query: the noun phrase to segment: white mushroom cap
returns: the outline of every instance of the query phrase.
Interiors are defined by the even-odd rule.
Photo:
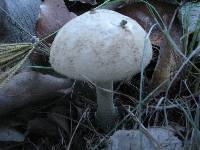
[[[111,10],[99,9],[101,10],[96,10],[85,13],[68,22],[59,32],[55,38],[51,48],[50,57],[50,62],[53,68],[58,72],[70,78],[81,80],[86,80],[88,79],[92,81],[101,82],[122,80],[140,72],[142,58],[143,56],[143,61],[144,67],[148,65],[152,57],[152,49],[150,41],[148,38],[145,40],[147,34],[141,26],[137,22],[132,19],[128,17]],[[144,58],[143,55],[143,51],[145,51]],[[144,44],[146,48],[144,50]]]

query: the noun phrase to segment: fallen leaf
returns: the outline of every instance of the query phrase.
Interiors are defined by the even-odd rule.
[[[32,71],[28,71],[30,72],[23,72],[19,73],[11,78],[3,87],[0,87],[0,115],[10,111],[16,108],[19,108],[25,105],[38,101],[44,100],[51,97],[53,95],[59,90],[62,89],[70,88],[72,84],[71,80],[62,78],[58,78],[50,75],[46,75]]]
[[[144,3],[135,3],[131,5],[127,5],[116,10],[119,12],[136,20],[144,29],[144,30],[148,32],[152,26],[156,23],[153,16],[152,15],[149,11],[147,7]],[[153,1],[151,4],[155,7],[158,12],[167,26],[169,25],[177,6],[175,5],[167,4],[167,2],[164,6],[163,3]],[[160,46],[160,44],[166,39],[157,25],[153,30],[150,35],[150,39],[152,43],[152,44]],[[178,42],[180,37],[180,30],[181,32],[179,21],[176,19],[175,18],[171,32],[173,35],[174,39]]]
[[[152,44],[156,45],[160,47],[160,52],[156,67],[155,68],[152,78],[152,88],[156,87],[160,84],[166,80],[169,81],[174,72],[176,71],[181,61],[181,59],[177,53],[173,50],[169,43],[160,29],[158,25],[156,25],[152,31],[150,35],[150,39],[152,43]],[[134,3],[131,5],[127,5],[121,8],[117,9],[117,11],[134,19],[145,29],[148,33],[150,29],[156,22],[153,15],[152,14],[144,3]],[[162,19],[166,26],[168,28],[170,24],[177,7],[178,6],[166,3],[163,6],[163,3],[161,2],[154,1],[152,0],[151,3],[155,8],[160,15]],[[181,27],[177,18],[174,19],[170,32],[171,36],[179,48],[181,47],[180,39],[182,30],[181,31]]]
[[[37,23],[36,27],[37,35],[40,38],[42,38],[56,31],[62,27],[62,26],[73,18],[77,16],[76,15],[68,10],[63,0],[44,0],[44,1],[40,6],[40,12]]]
[[[14,129],[5,127],[1,127],[0,130],[0,141],[3,142],[1,141],[6,142],[23,142],[25,138],[25,135],[21,133]]]

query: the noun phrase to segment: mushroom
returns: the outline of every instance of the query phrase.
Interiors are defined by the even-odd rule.
[[[99,127],[104,129],[113,126],[114,122],[117,118],[118,114],[113,102],[113,82],[123,80],[129,78],[137,73],[139,73],[141,69],[141,61],[145,67],[148,65],[152,57],[152,49],[150,41],[142,27],[134,20],[128,17],[114,11],[104,9],[94,10],[85,13],[73,19],[63,26],[55,38],[50,51],[50,62],[55,71],[73,79],[82,80],[89,80],[96,84],[97,102],[98,106],[96,114],[96,117]]]

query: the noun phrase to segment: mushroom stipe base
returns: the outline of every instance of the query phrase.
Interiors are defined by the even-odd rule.
[[[98,124],[100,128],[105,129],[111,128],[114,124],[115,121],[117,120],[118,114],[116,107],[114,106],[113,99],[113,83],[112,81],[109,81],[105,82],[97,82],[96,84],[97,102],[98,106],[96,114],[96,119]]]
[[[116,124],[117,120],[118,122],[119,117],[118,112],[116,107],[113,112],[104,112],[103,114],[99,114],[97,110],[96,115],[96,120],[97,126],[100,130],[101,129],[106,132],[111,130]]]

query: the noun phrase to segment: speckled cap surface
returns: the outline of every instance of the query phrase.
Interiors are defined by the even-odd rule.
[[[57,72],[62,74],[72,79],[97,81],[101,82],[113,80],[111,81],[115,81],[122,80],[140,72],[141,65],[142,59],[143,61],[144,67],[148,65],[152,57],[152,49],[151,44],[146,32],[144,30],[136,21],[128,17],[114,11],[102,9],[87,12],[73,19],[63,26],[55,38],[51,48],[50,55],[50,62],[52,66]]]

